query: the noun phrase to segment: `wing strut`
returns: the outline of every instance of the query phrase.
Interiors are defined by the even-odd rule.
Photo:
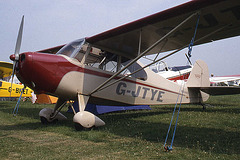
[[[142,29],[140,29],[139,38],[139,42],[138,55],[141,53],[141,49],[142,37]]]
[[[191,15],[186,19],[178,25],[164,36],[157,41],[151,46],[143,52],[140,54],[124,67],[120,70],[116,72],[116,73],[103,83],[96,88],[96,89],[92,91],[89,95],[91,95],[99,90],[114,78],[117,76],[123,71],[138,60],[145,55],[151,50],[164,40],[178,29],[184,24],[188,21],[195,16],[199,14],[200,13],[196,12]]]
[[[153,61],[157,61],[156,60],[158,57],[160,53],[167,43],[168,41],[168,39],[166,39],[166,40],[159,51],[159,52],[156,56]]]
[[[188,47],[188,44],[184,46],[175,51],[172,52],[165,56],[161,58],[156,61],[154,61],[151,63],[133,72],[132,73],[120,78],[120,79],[117,80],[98,90],[99,91],[104,89],[122,80],[123,79],[124,79],[144,69],[164,59],[178,52],[187,47]],[[198,39],[194,42],[196,43],[205,39],[218,32],[231,25],[231,24],[227,25],[226,25],[213,32],[212,32],[209,34],[204,36],[199,39]]]
[[[200,15],[198,15],[198,19],[197,20],[195,29],[193,38],[192,39],[188,47],[188,54],[184,54],[186,55],[188,60],[191,65],[192,65],[191,60],[190,59],[192,55],[191,55],[193,44],[194,46],[194,42],[197,31],[198,26],[200,17]]]

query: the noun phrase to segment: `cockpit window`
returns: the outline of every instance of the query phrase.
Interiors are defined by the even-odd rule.
[[[56,54],[61,55],[59,54],[63,55],[76,59],[80,62],[85,64],[86,65],[97,68],[107,71],[112,72],[116,72],[127,64],[126,60],[122,62],[118,65],[117,55],[109,52],[106,52],[98,48],[92,46],[86,42],[85,44],[85,39],[78,39],[66,45],[57,52]],[[126,75],[130,74],[135,71],[141,68],[140,64],[135,63],[122,72],[121,74]],[[146,80],[147,79],[147,75],[144,70],[142,70],[130,76],[131,77],[137,78],[142,80]],[[82,61],[83,58],[85,54],[86,54],[84,61]],[[88,51],[88,47],[92,47],[89,49]]]
[[[85,39],[79,39],[77,40],[76,40],[66,45],[57,52],[56,54],[60,54],[65,55],[69,57],[78,59],[80,62],[83,57],[83,54],[78,54],[82,47],[85,42]]]

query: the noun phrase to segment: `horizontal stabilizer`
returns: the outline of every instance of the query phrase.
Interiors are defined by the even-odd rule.
[[[211,95],[229,95],[236,94],[240,94],[240,87],[226,86],[211,86],[209,87],[199,87],[200,90]]]

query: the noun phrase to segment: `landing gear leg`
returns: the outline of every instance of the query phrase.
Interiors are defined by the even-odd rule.
[[[201,102],[199,104],[203,107],[203,111],[207,110],[206,109],[206,104],[205,104]]]
[[[89,96],[85,96],[80,94],[78,94],[78,100],[79,108],[79,112],[84,111],[86,107],[87,103],[89,99]]]

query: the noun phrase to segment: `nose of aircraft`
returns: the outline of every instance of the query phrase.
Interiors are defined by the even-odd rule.
[[[14,54],[11,55],[10,58],[12,61],[16,62],[14,66],[14,68],[16,75],[21,82],[22,83],[27,85],[30,86],[29,84],[32,84],[30,83],[31,77],[30,67],[32,64],[32,53],[28,52],[30,53],[24,53],[20,54],[18,59],[16,59],[16,55]],[[24,60],[27,59],[27,61]],[[27,57],[25,56],[28,55]]]
[[[56,89],[59,79],[56,80],[58,69],[58,57],[57,55],[47,54],[35,52],[24,52],[19,55],[19,59],[16,64],[16,74],[18,78],[21,82],[37,92],[44,92],[53,93]],[[14,55],[11,55],[10,58],[14,59]]]
[[[13,61],[15,61],[15,54],[11,54],[13,55],[10,55],[10,59]]]

